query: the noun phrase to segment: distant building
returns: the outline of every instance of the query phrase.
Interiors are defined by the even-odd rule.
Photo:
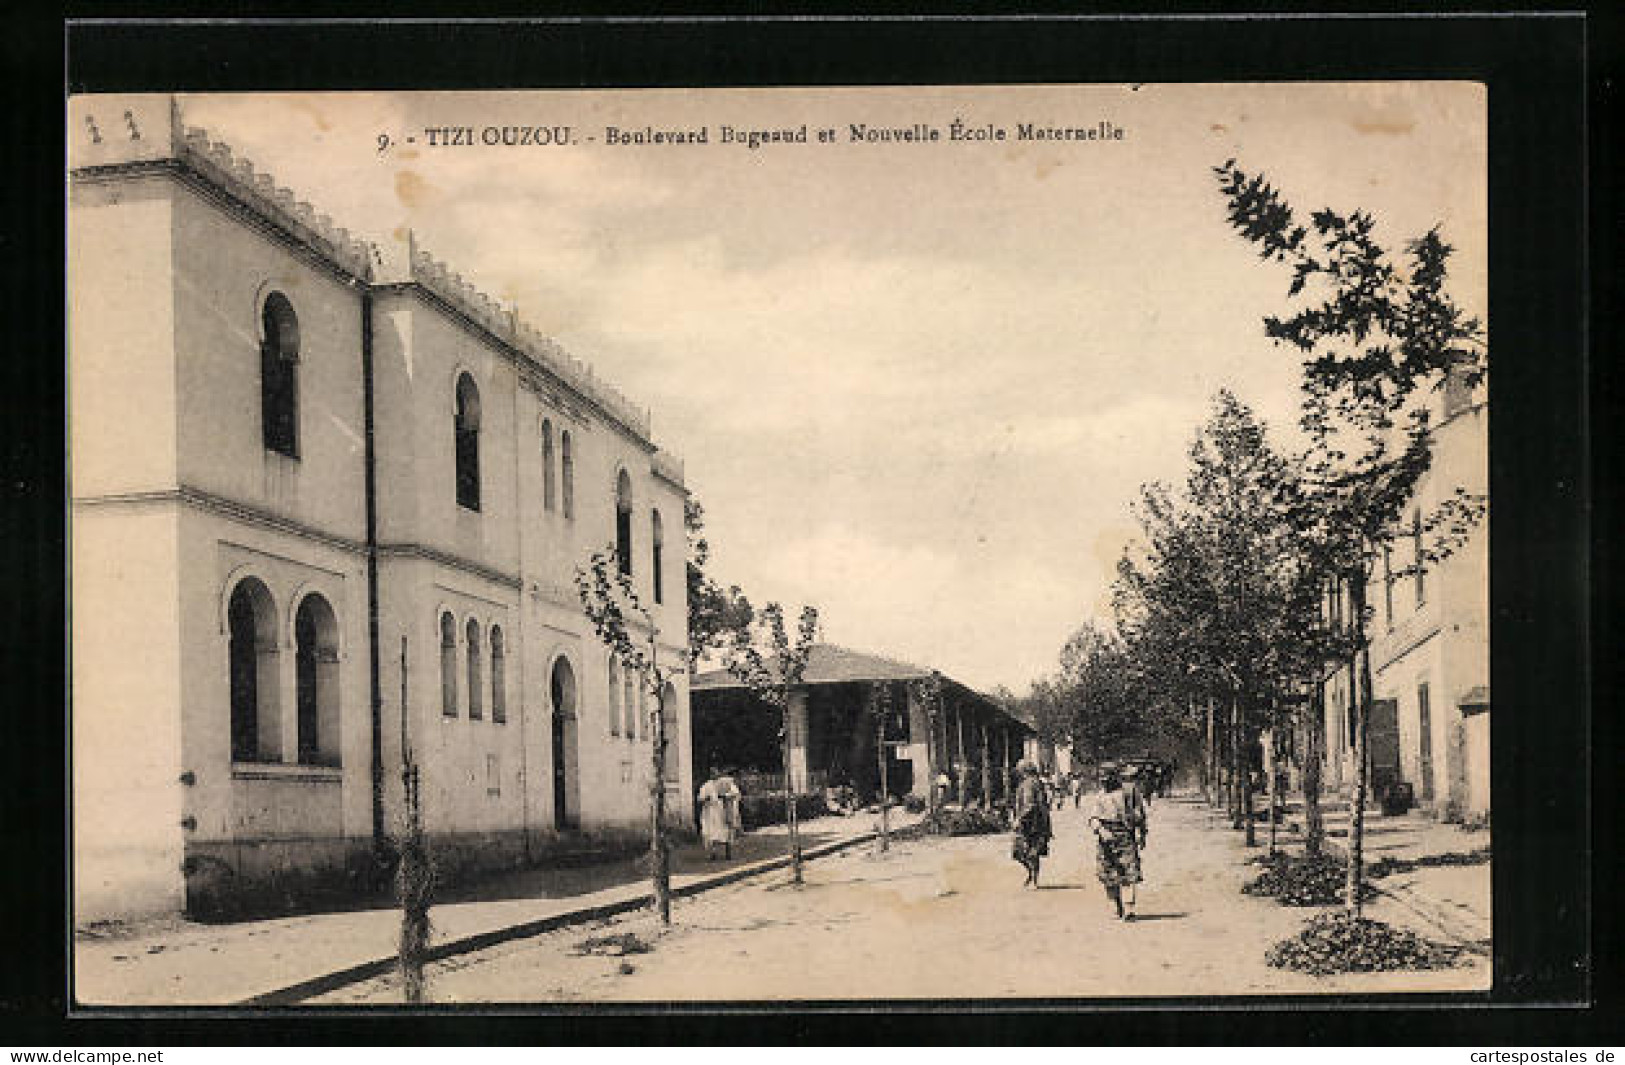
[[[790,783],[799,793],[821,792],[826,786],[851,785],[864,803],[876,801],[880,793],[880,699],[888,700],[886,784],[893,796],[929,797],[933,776],[949,777],[947,798],[959,801],[984,795],[983,772],[995,799],[1008,793],[1009,771],[1021,756],[1030,728],[1004,711],[997,702],[939,673],[943,706],[933,722],[916,686],[934,673],[904,662],[828,644],[812,646],[802,686],[792,693],[788,726]],[[703,770],[707,764],[768,776],[773,787],[782,787],[783,761],[779,743],[780,716],[725,669],[699,674],[692,681],[694,763]]]
[[[581,611],[571,574],[589,552],[613,543],[656,619],[663,653],[678,662],[686,647],[682,464],[651,441],[648,415],[414,244],[364,245],[203,132],[186,128],[167,96],[76,97],[70,104],[69,317],[72,484],[72,722],[75,919],[159,911],[229,909],[252,897],[362,881],[401,822],[403,744],[421,763],[425,823],[443,870],[522,863],[563,832],[641,827],[647,818],[651,733],[640,688],[614,665]],[[670,688],[670,782],[680,820],[691,818],[687,683]]]
[[[1447,387],[1433,434],[1433,464],[1418,484],[1406,516],[1406,527],[1379,561],[1368,596],[1372,610],[1370,655],[1374,704],[1370,748],[1374,791],[1394,782],[1409,783],[1419,806],[1444,820],[1483,819],[1490,812],[1488,517],[1477,524],[1463,545],[1438,565],[1414,566],[1425,535],[1423,524],[1441,501],[1459,489],[1487,494],[1488,458],[1487,405],[1454,380]],[[1352,787],[1354,729],[1348,671],[1340,667],[1325,681],[1326,781],[1333,789]],[[1347,616],[1346,592],[1332,603],[1335,611]]]

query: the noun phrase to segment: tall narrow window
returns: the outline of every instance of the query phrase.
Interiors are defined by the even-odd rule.
[[[569,520],[575,517],[573,485],[574,469],[572,438],[568,431],[562,431],[561,436],[561,491],[563,516]]]
[[[1394,623],[1394,609],[1393,582],[1391,562],[1391,547],[1385,543],[1382,550],[1385,613],[1385,620],[1387,627],[1391,629]]]
[[[506,719],[505,664],[505,644],[503,631],[498,626],[493,626],[490,633],[491,647],[492,713],[493,722],[504,723]]]
[[[553,436],[553,428],[550,420],[544,420],[542,427],[542,455],[544,471],[543,484],[543,497],[544,509],[549,512],[556,510],[557,481],[555,447]]]
[[[616,493],[616,544],[619,572],[628,576],[633,572],[632,557],[632,494],[630,478],[623,469],[617,478]]]
[[[669,683],[663,688],[660,711],[663,721],[662,728],[665,751],[664,761],[665,779],[668,783],[677,783],[680,779],[680,750],[679,725],[676,688]]]
[[[306,765],[339,765],[339,699],[337,623],[331,606],[321,595],[311,594],[301,602],[295,618],[296,668],[296,718],[298,763]]]
[[[297,318],[290,302],[281,292],[271,292],[266,299],[262,311],[261,376],[262,402],[262,434],[265,448],[292,457],[298,457],[297,372],[299,356],[299,330]]]
[[[456,389],[456,410],[454,419],[456,498],[459,506],[474,511],[480,510],[479,435],[481,414],[478,390],[471,376],[465,373],[458,378]]]
[[[635,676],[633,670],[627,669],[623,671],[623,685],[622,704],[625,717],[625,737],[630,740],[635,738],[635,721],[637,705],[635,687]]]
[[[238,762],[275,761],[280,758],[277,679],[275,607],[267,587],[256,579],[248,578],[238,583],[228,603],[228,645],[231,759]]]
[[[440,654],[443,715],[450,717],[456,717],[458,713],[458,695],[456,649],[456,623],[451,613],[447,612],[440,616]]]
[[[1419,609],[1425,602],[1426,593],[1425,582],[1425,573],[1426,567],[1423,544],[1423,530],[1420,510],[1413,512],[1412,533],[1415,568],[1415,597],[1416,605]]]
[[[653,596],[656,604],[663,604],[663,532],[661,515],[656,509],[652,514],[652,524],[651,533],[652,555],[651,559],[652,567]]]
[[[609,721],[611,734],[616,736],[620,735],[621,705],[621,670],[617,658],[611,657],[608,669],[609,713]]]
[[[469,716],[472,721],[482,718],[482,692],[481,645],[479,625],[475,619],[469,619],[466,629],[466,646],[468,701]]]

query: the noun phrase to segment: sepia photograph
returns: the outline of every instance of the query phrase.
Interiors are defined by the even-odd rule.
[[[66,105],[71,1000],[77,1008],[530,1006],[1179,1000],[1488,993],[1493,983],[1490,570],[1489,92],[1476,81],[1325,81],[443,91],[74,93]]]

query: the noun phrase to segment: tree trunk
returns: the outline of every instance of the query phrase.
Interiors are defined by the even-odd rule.
[[[656,690],[656,713],[653,723],[651,803],[651,857],[654,905],[661,924],[670,926],[670,877],[669,854],[666,837],[665,796],[666,742],[663,685]]]
[[[791,717],[789,696],[787,692],[782,712],[783,729],[782,758],[786,796],[786,821],[792,873],[792,883],[798,885],[803,884],[802,857],[799,836],[796,803],[796,794],[791,772]]]
[[[985,722],[981,726],[981,774],[982,804],[984,809],[992,810],[992,780],[990,754],[990,738],[988,728]]]
[[[1228,749],[1230,769],[1230,785],[1228,792],[1229,814],[1233,829],[1242,829],[1243,784],[1241,764],[1240,711],[1239,700],[1232,694],[1230,710],[1228,734]]]
[[[1011,795],[1010,735],[1008,728],[1001,730],[1003,741],[1002,776],[1003,801],[1008,805],[1013,805]]]
[[[1357,919],[1363,912],[1363,862],[1364,810],[1369,783],[1368,746],[1371,686],[1368,643],[1365,630],[1365,591],[1363,575],[1350,581],[1352,612],[1360,649],[1350,662],[1351,704],[1355,713],[1355,780],[1351,803],[1347,870],[1345,882],[1345,906],[1348,913]]]
[[[1270,753],[1267,768],[1269,775],[1267,783],[1267,795],[1269,806],[1269,820],[1268,851],[1272,856],[1277,850],[1278,816],[1279,804],[1278,786],[1279,768],[1277,764],[1280,748],[1278,731],[1280,718],[1278,705],[1271,703]]]
[[[1257,845],[1255,829],[1254,792],[1251,768],[1255,742],[1247,727],[1244,716],[1238,713],[1238,744],[1241,748],[1242,798],[1242,819],[1244,831],[1244,845],[1250,848]]]
[[[883,853],[889,850],[888,816],[889,802],[887,754],[886,749],[886,719],[889,701],[885,695],[880,695],[876,701],[877,710],[876,741],[880,797],[879,850]]]
[[[937,708],[933,705],[927,705],[925,709],[928,727],[928,734],[926,746],[926,757],[928,780],[927,798],[929,818],[934,825],[937,811],[938,795],[937,780],[938,772],[936,753],[937,723]]]
[[[962,808],[966,805],[969,769],[965,751],[963,709],[958,709],[955,714],[958,753],[955,762],[955,778],[958,802]]]
[[[1323,753],[1325,749],[1324,718],[1325,706],[1324,685],[1317,681],[1309,719],[1306,725],[1306,755],[1303,770],[1303,791],[1305,807],[1305,853],[1314,857],[1322,852],[1324,840],[1324,825],[1321,797],[1322,780],[1321,775]]]
[[[1203,770],[1206,784],[1204,796],[1210,806],[1217,806],[1220,801],[1219,770],[1219,759],[1216,738],[1215,716],[1212,698],[1207,698],[1206,703],[1206,743],[1205,758]]]

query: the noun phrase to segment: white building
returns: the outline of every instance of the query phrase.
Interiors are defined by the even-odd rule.
[[[612,663],[582,612],[571,577],[591,551],[616,543],[654,617],[663,659],[677,664],[686,649],[682,465],[651,441],[647,415],[413,244],[384,248],[359,242],[202,132],[185,128],[167,96],[75,97],[70,106],[69,310],[72,513],[72,774],[76,919],[232,906],[250,897],[358,883],[377,871],[376,847],[401,827],[403,729],[421,767],[425,824],[445,871],[534,861],[563,833],[642,829],[649,803],[650,703]],[[687,683],[668,689],[669,787],[679,820],[691,819]]]
[[[1490,809],[1488,516],[1478,523],[1461,546],[1439,564],[1416,566],[1425,534],[1423,524],[1456,489],[1487,496],[1488,473],[1487,404],[1454,382],[1447,387],[1433,434],[1432,464],[1415,489],[1402,535],[1397,536],[1377,568],[1370,592],[1372,642],[1370,652],[1374,706],[1371,737],[1373,771],[1410,784],[1419,807],[1443,819],[1475,820],[1487,817]],[[1347,789],[1354,777],[1352,721],[1347,669],[1329,679],[1326,689],[1326,768],[1328,785]]]

